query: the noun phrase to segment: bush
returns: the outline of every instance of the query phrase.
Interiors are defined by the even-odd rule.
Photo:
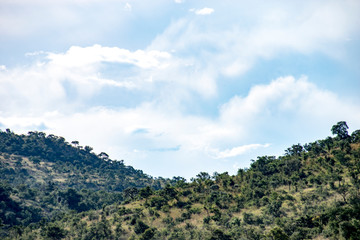
[[[42,235],[47,239],[53,239],[55,240],[64,238],[66,235],[66,231],[60,227],[60,226],[55,223],[49,223],[47,226],[42,229]]]
[[[144,233],[143,233],[139,239],[142,240],[148,240],[153,239],[154,235],[155,235],[156,229],[154,228],[150,228],[146,229]]]
[[[210,236],[209,240],[230,240],[232,239],[230,235],[225,234],[222,230],[218,229],[217,229],[213,231],[211,237]]]
[[[149,226],[145,224],[145,223],[140,220],[137,220],[137,221],[134,228],[135,233],[138,234],[144,233],[149,227]]]
[[[163,206],[167,204],[167,200],[162,197],[158,196],[153,196],[155,197],[151,198],[149,203],[151,207],[155,207],[158,210],[160,210]]]
[[[204,218],[203,221],[204,224],[209,224],[211,219],[212,218],[208,216]]]

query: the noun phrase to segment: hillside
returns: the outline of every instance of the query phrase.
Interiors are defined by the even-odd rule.
[[[101,208],[83,209],[73,209],[48,220],[43,220],[36,224],[18,223],[3,228],[3,237],[10,239],[180,239],[349,239],[360,239],[360,129],[348,135],[346,122],[338,122],[331,130],[336,136],[303,145],[296,144],[285,150],[284,157],[262,156],[253,161],[249,169],[240,169],[236,175],[231,176],[227,173],[215,173],[211,175],[202,171],[188,183],[183,178],[173,178],[173,185],[168,184],[161,189],[156,190],[151,184],[140,189],[127,187],[119,197],[119,201],[105,202]],[[23,211],[35,211],[19,204],[19,188],[17,184],[12,183],[8,173],[2,168],[2,178],[6,177],[14,193],[4,187],[0,188],[0,201],[6,200],[8,205],[13,207],[13,212],[23,207]],[[35,163],[28,158],[22,158],[21,163],[31,174],[33,168],[44,168],[51,172],[52,179],[58,186],[72,178],[68,174],[65,180],[61,180],[61,174],[55,172],[51,161]],[[2,161],[8,169],[12,168],[16,171],[20,170],[15,155],[11,155],[11,161]],[[78,199],[70,189],[58,192],[60,197],[66,195],[68,206],[71,199]],[[81,193],[84,199],[88,191],[85,180],[75,193]],[[96,175],[94,171],[90,173],[79,168],[79,174],[89,174],[89,178],[97,178],[103,174]],[[35,179],[44,179],[47,177],[37,177],[46,172],[42,170]],[[112,194],[110,189],[104,193]],[[20,151],[15,154],[25,154]],[[75,201],[78,207],[81,203]]]
[[[163,178],[155,179],[141,171],[125,165],[122,161],[115,161],[110,159],[105,152],[96,155],[89,146],[81,147],[77,141],[68,144],[64,138],[39,132],[30,132],[26,135],[18,135],[8,130],[0,132],[0,192],[2,204],[0,215],[3,229],[13,226],[24,225],[40,221],[41,219],[48,220],[57,215],[72,210],[79,212],[100,208],[104,205],[122,201],[123,197],[121,193],[124,189],[139,188],[150,186],[154,189],[159,189],[172,181]]]

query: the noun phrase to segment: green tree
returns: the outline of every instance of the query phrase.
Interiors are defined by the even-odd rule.
[[[267,206],[267,212],[274,217],[280,217],[282,213],[281,209],[282,203],[282,201],[278,199],[274,200],[272,200]]]
[[[146,229],[139,239],[142,240],[148,240],[153,239],[154,235],[155,235],[156,229],[154,228],[150,228]]]
[[[153,194],[153,190],[148,186],[147,187],[140,189],[139,194],[139,196],[143,198],[147,198]]]
[[[149,226],[142,221],[141,220],[137,220],[135,225],[134,227],[134,231],[136,234],[140,234],[145,232],[149,227]]]
[[[286,155],[295,156],[300,156],[300,155],[303,151],[303,147],[300,143],[295,145],[294,145],[290,148],[289,148],[285,151],[286,153]]]
[[[340,232],[341,234],[344,238],[345,239],[353,240],[360,239],[360,221],[355,219],[351,220],[353,221],[345,221],[341,223],[340,224]]]
[[[353,143],[357,143],[360,142],[360,130],[355,130],[351,135],[351,140]]]
[[[69,208],[74,210],[78,210],[79,204],[81,200],[82,196],[81,194],[77,193],[77,191],[71,188],[65,192],[60,194],[64,199],[67,203]]]
[[[177,194],[177,190],[174,188],[176,187],[170,186],[168,183],[165,188],[160,191],[160,195],[166,199],[168,200],[176,198]]]
[[[218,229],[214,229],[216,230],[213,230],[211,237],[210,236],[209,240],[230,240],[232,239],[230,235],[225,234],[222,230]]]
[[[277,226],[275,228],[271,229],[268,235],[269,239],[274,240],[288,240],[289,238],[289,236],[285,233],[283,229]]]
[[[137,188],[133,187],[128,187],[130,188],[126,188],[123,192],[125,198],[128,198],[133,199],[138,195],[139,191]]]
[[[332,134],[336,135],[341,139],[347,139],[349,137],[347,128],[348,129],[349,128],[346,122],[345,121],[341,121],[334,125],[332,126],[331,130]]]
[[[49,223],[48,225],[44,227],[42,231],[42,235],[47,239],[57,240],[60,239],[64,238],[66,235],[66,231],[57,224],[55,223]]]
[[[101,222],[91,224],[89,232],[85,235],[84,240],[110,240],[114,237],[109,223],[105,220],[99,221]]]
[[[200,172],[197,176],[196,174],[197,179],[201,181],[205,181],[210,179],[212,177],[206,172]]]

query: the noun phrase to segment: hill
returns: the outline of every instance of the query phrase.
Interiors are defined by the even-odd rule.
[[[101,208],[80,211],[76,210],[66,211],[47,221],[43,220],[35,224],[14,225],[3,232],[3,236],[12,239],[170,239],[330,239],[360,239],[360,129],[348,135],[346,122],[338,122],[331,130],[336,136],[303,145],[296,144],[285,150],[285,154],[279,157],[263,156],[254,160],[248,169],[240,169],[236,175],[232,176],[227,173],[215,173],[211,175],[205,172],[200,173],[188,183],[183,178],[174,178],[173,185],[169,184],[157,190],[149,185],[140,189],[136,188],[126,188],[121,195],[123,201],[104,203]],[[5,194],[9,206],[18,207],[16,199],[17,194]],[[3,194],[0,187],[0,198],[4,199]]]
[[[111,160],[105,152],[96,155],[89,146],[81,147],[77,141],[68,144],[64,138],[39,132],[30,132],[26,135],[17,135],[8,129],[0,132],[0,197],[1,204],[0,221],[4,230],[12,226],[26,225],[37,222],[43,219],[47,221],[58,214],[72,210],[79,212],[100,208],[105,205],[123,201],[122,191],[128,188],[139,188],[150,186],[154,189],[160,189],[172,181],[161,178],[156,179],[130,166],[126,166],[122,161]]]

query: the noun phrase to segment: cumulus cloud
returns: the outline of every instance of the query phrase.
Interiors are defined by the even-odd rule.
[[[81,47],[73,46],[64,54],[50,53],[48,57],[54,65],[74,68],[78,67],[82,67],[86,65],[95,64],[99,63],[104,62],[127,63],[135,65],[141,68],[164,68],[168,65],[165,60],[169,59],[171,56],[168,52],[154,51],[156,50],[146,52],[142,50],[139,50],[132,52],[128,50],[115,47],[103,47],[99,45],[95,45],[90,47]]]
[[[209,15],[213,13],[214,11],[214,9],[206,7],[198,10],[195,10],[195,14],[200,15]]]
[[[282,150],[289,145],[288,141],[300,141],[306,136],[306,142],[314,130],[323,131],[325,136],[329,133],[330,126],[340,120],[346,120],[350,125],[360,126],[360,110],[359,105],[340,98],[332,92],[320,89],[304,77],[299,79],[289,76],[276,79],[270,83],[254,86],[245,97],[235,96],[221,106],[217,118],[213,119],[205,116],[197,116],[186,114],[175,108],[169,109],[163,103],[156,101],[144,103],[134,108],[113,109],[102,107],[95,107],[83,112],[68,114],[57,112],[51,112],[35,117],[0,117],[0,122],[5,126],[15,129],[26,129],[30,126],[46,126],[48,132],[65,136],[69,141],[78,140],[85,145],[94,146],[96,151],[106,151],[114,158],[127,160],[129,164],[141,169],[147,169],[150,174],[156,174],[164,176],[179,175],[190,177],[201,171],[226,171],[226,166],[221,161],[228,161],[233,165],[246,166],[246,162],[236,160],[245,157],[252,158],[262,152],[273,152],[278,149]],[[283,142],[276,140],[276,144],[271,141],[279,137],[284,138]],[[193,169],[189,170],[186,166],[193,163]],[[258,141],[249,145],[249,141]],[[172,164],[176,169],[170,170]],[[314,134],[313,138],[319,138]]]
[[[330,91],[318,88],[314,83],[308,81],[306,77],[296,79],[291,76],[278,78],[267,84],[254,86],[246,97],[235,96],[229,101],[221,107],[220,112],[221,121],[229,126],[235,126],[240,125],[247,126],[247,133],[250,137],[254,128],[263,129],[267,131],[271,128],[272,134],[277,137],[282,137],[290,140],[295,137],[301,141],[308,141],[312,138],[316,139],[316,135],[311,132],[315,130],[324,134],[328,134],[330,126],[341,119],[345,119],[355,126],[360,126],[360,109],[357,102],[346,98],[341,99],[334,93]],[[303,139],[302,135],[307,137],[309,139]],[[305,135],[303,131],[308,132]]]
[[[89,98],[100,92],[102,88],[108,86],[129,89],[137,88],[143,79],[137,80],[138,76],[135,76],[131,79],[118,78],[118,79],[104,77],[103,67],[108,63],[127,64],[134,66],[138,69],[163,69],[167,67],[167,62],[171,57],[170,53],[158,51],[148,51],[138,50],[133,52],[128,50],[115,47],[103,47],[99,45],[95,45],[90,47],[71,47],[66,53],[33,53],[29,55],[46,55],[28,66],[22,66],[9,69],[4,68],[0,72],[0,94],[3,100],[0,104],[1,109],[4,113],[14,111],[22,111],[30,113],[62,109],[74,110],[78,104],[81,104]],[[69,99],[69,87],[74,88],[76,92],[72,100]]]
[[[263,2],[261,8],[257,2],[241,1],[234,3],[230,10],[225,4],[214,2],[209,3],[215,8],[200,8],[196,4],[191,6],[195,14],[215,14],[210,18],[199,17],[192,14],[179,15],[170,13],[171,22],[158,32],[153,32],[151,44],[146,41],[141,48],[109,47],[105,44],[91,45],[112,28],[125,35],[118,24],[138,30],[131,36],[142,37],[141,31],[149,31],[142,26],[143,22],[131,25],[124,19],[135,11],[140,16],[152,13],[148,6],[160,12],[158,6],[180,5],[158,2],[145,5],[139,1],[131,1],[133,12],[124,12],[125,1],[115,1],[102,5],[102,1],[76,1],[88,10],[85,17],[74,9],[72,1],[56,1],[56,4],[36,0],[29,3],[19,10],[17,17],[11,14],[10,0],[0,13],[0,30],[4,36],[33,36],[47,28],[64,30],[73,27],[63,38],[91,39],[90,47],[73,46],[62,52],[36,52],[27,54],[28,64],[23,66],[0,65],[0,125],[18,131],[43,130],[63,136],[70,140],[79,140],[82,144],[93,146],[97,152],[106,151],[114,158],[122,159],[151,174],[164,176],[179,175],[190,177],[201,171],[227,171],[229,166],[245,167],[249,159],[260,154],[275,154],[278,149],[282,150],[295,141],[310,141],[329,134],[330,126],[340,120],[346,120],[350,126],[360,127],[359,103],[318,86],[315,78],[285,76],[274,79],[256,79],[257,83],[248,90],[237,89],[245,79],[241,77],[258,64],[289,54],[300,56],[318,54],[340,60],[346,46],[344,42],[358,34],[360,24],[358,11],[360,4],[355,1],[334,1],[307,3],[303,1],[274,3]],[[188,111],[193,105],[198,105],[201,111]],[[220,91],[220,87],[232,89],[228,92]],[[18,0],[14,4],[19,6],[26,2]],[[211,105],[213,114],[205,111]],[[71,47],[72,40],[65,45]]]

